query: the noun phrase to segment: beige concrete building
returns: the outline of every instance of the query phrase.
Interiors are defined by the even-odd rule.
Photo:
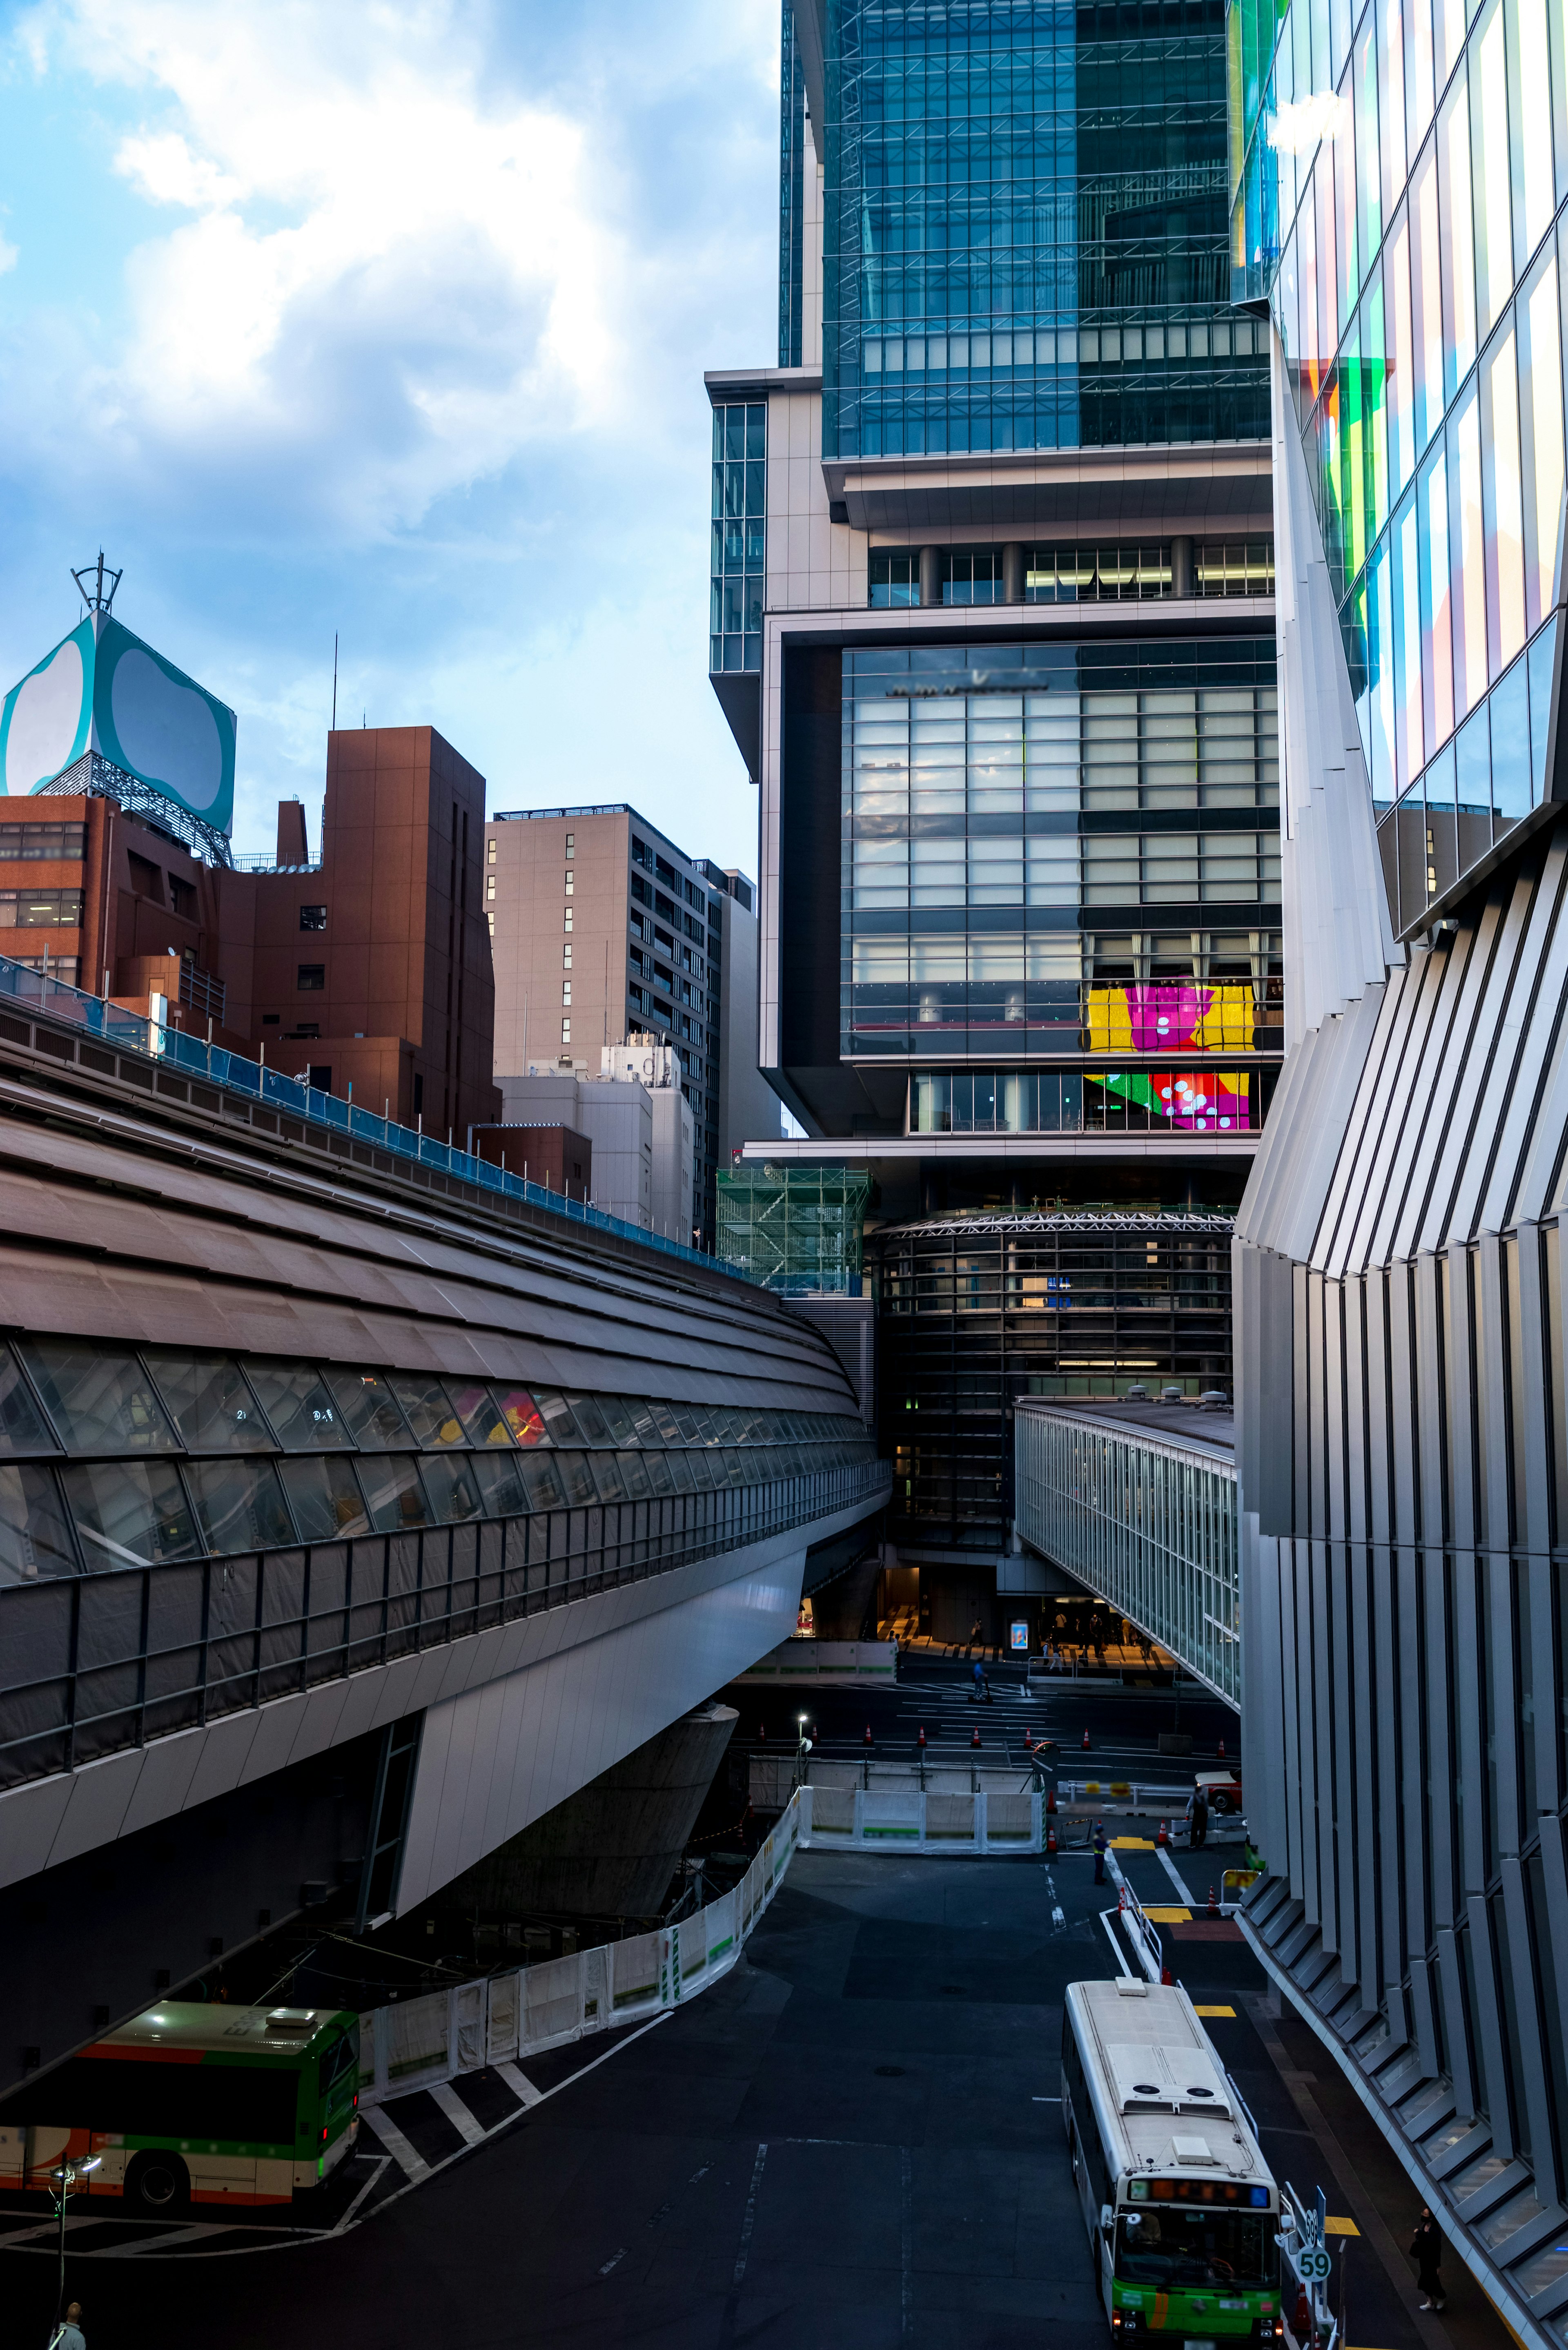
[[[498,1085],[546,1063],[581,1063],[597,1069],[602,1053],[643,1035],[675,1052],[692,1129],[693,1188],[689,1221],[707,1246],[712,1243],[715,1169],[739,1139],[780,1130],[776,1098],[757,1074],[754,892],[747,877],[687,855],[627,805],[498,813],[485,826],[483,902],[492,941],[496,1009],[494,1074]],[[662,1223],[685,1213],[674,1196],[654,1219]],[[724,1109],[726,1097],[736,1104],[743,1137]]]

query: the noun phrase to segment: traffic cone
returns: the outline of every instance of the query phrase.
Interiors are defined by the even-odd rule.
[[[1170,1967],[1168,1963],[1162,1965],[1160,1980],[1163,1987],[1173,1987],[1174,1980]]]
[[[758,1739],[759,1743],[766,1744],[766,1732],[765,1722],[759,1723]]]
[[[977,1726],[971,1734],[971,1748],[979,1748],[981,1743],[981,1736]]]
[[[919,1727],[917,1743],[919,1749],[924,1750],[928,1744],[923,1724]]]
[[[867,1724],[865,1732],[863,1743],[865,1747],[868,1749],[872,1747],[874,1742],[871,1726]]]
[[[1057,1799],[1055,1787],[1054,1783],[1047,1791],[1046,1804],[1046,1810],[1049,1814],[1054,1816],[1057,1811]]]
[[[1216,1898],[1215,1887],[1211,1884],[1209,1889],[1208,1905],[1208,1914],[1210,1918],[1217,1918],[1220,1914]]]
[[[1054,1855],[1058,1850],[1056,1829],[1054,1817],[1047,1820],[1046,1840],[1045,1848],[1048,1855]]]
[[[1223,1761],[1226,1756],[1226,1748],[1223,1737],[1219,1740],[1216,1752],[1218,1759]]]
[[[1083,1733],[1082,1745],[1082,1751],[1085,1752],[1090,1752],[1090,1741],[1089,1732],[1086,1726]]]
[[[1156,1842],[1158,1848],[1164,1848],[1168,1845],[1168,1825],[1166,1820],[1161,1819],[1158,1825]]]

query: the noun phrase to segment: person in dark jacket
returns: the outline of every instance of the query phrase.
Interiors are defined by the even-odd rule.
[[[1104,1822],[1096,1822],[1093,1841],[1093,1847],[1095,1855],[1095,1885],[1103,1885],[1106,1881],[1106,1857],[1107,1850],[1107,1841]]]
[[[1417,2262],[1418,2286],[1426,2296],[1419,2307],[1423,2310],[1439,2314],[1446,2306],[1446,2298],[1440,2279],[1439,2267],[1443,2246],[1441,2235],[1429,2208],[1424,2207],[1416,2228],[1411,2247],[1411,2256]]]
[[[1203,1790],[1199,1787],[1195,1790],[1191,1811],[1189,1843],[1190,1848],[1195,1850],[1203,1847],[1206,1843],[1209,1822],[1209,1804]]]

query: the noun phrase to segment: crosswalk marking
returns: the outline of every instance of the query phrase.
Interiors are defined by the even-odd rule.
[[[435,2085],[430,2091],[431,2095],[444,2116],[450,2120],[467,2144],[472,2146],[483,2142],[486,2133],[472,2114],[450,2084],[441,2083]]]
[[[406,2174],[410,2182],[417,2182],[429,2175],[430,2166],[417,2152],[400,2128],[379,2106],[361,2107],[361,2120],[369,2126]]]
[[[540,2103],[543,2094],[514,2064],[504,2061],[492,2067],[524,2107]]]

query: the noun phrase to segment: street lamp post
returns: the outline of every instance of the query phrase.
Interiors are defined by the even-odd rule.
[[[803,1712],[797,1715],[798,1737],[795,1773],[795,1784],[797,1788],[804,1785],[806,1762],[812,1748],[812,1741],[805,1735],[806,1714]]]
[[[55,2184],[55,2209],[58,2222],[58,2275],[56,2319],[50,2344],[50,2350],[61,2333],[65,2306],[65,2246],[67,2205],[71,2193],[80,2179],[99,2167],[101,2158],[96,2156],[78,2160],[65,2159],[47,2175]]]

